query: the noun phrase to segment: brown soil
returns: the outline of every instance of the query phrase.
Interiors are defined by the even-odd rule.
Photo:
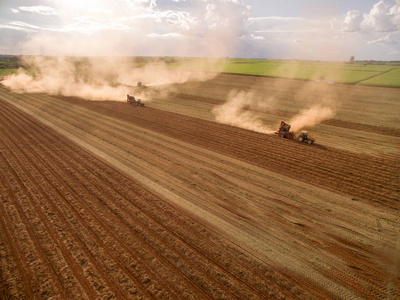
[[[396,210],[398,209],[398,170],[399,160],[380,158],[340,150],[315,144],[310,146],[281,138],[275,135],[267,135],[187,116],[148,107],[137,109],[118,102],[85,101],[79,98],[63,98],[63,100],[74,105],[78,105],[97,112],[132,123],[138,126],[146,128],[180,140],[234,157],[267,169],[326,188],[348,194],[360,200],[380,203]]]
[[[400,297],[398,226],[399,159],[395,157],[375,157],[318,145],[302,144],[273,135],[267,135],[149,107],[133,107],[124,103],[107,101],[96,102],[73,98],[30,94],[21,96],[1,89],[0,94],[0,168],[0,298],[35,298],[94,299],[98,298],[219,299],[327,299],[332,298],[387,299]],[[40,117],[58,126],[91,145],[95,145],[126,167],[133,169],[188,201],[221,220],[220,225],[179,205],[161,192],[151,190],[110,164],[39,121]],[[362,131],[380,132],[377,127],[354,123]],[[281,178],[286,181],[278,187],[264,173]],[[301,197],[302,188],[303,183],[305,193],[313,192],[312,186],[317,186],[315,195]],[[209,101],[212,97],[202,97],[196,101]],[[24,112],[22,108],[33,114],[36,118]]]
[[[319,293],[313,291],[313,283],[304,288],[297,286],[295,282],[245,253],[183,211],[170,205],[62,136],[5,102],[1,100],[1,170],[0,235],[1,283],[0,288],[2,299],[14,298],[63,298],[67,299],[130,298],[188,299],[223,298],[306,298]]]

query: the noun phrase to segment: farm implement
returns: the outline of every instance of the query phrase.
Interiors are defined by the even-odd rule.
[[[127,103],[128,103],[135,106],[144,106],[144,104],[141,99],[137,99],[133,96],[130,96],[128,93],[127,96]]]
[[[296,138],[295,133],[291,131],[290,132],[291,125],[290,125],[283,121],[282,120],[279,129],[274,133],[277,134],[283,138],[293,139],[297,139],[300,142],[306,142],[309,144],[313,144],[315,141],[315,137],[309,135],[307,131],[302,131],[298,137]]]

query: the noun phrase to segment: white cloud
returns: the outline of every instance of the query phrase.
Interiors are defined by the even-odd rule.
[[[250,35],[250,39],[257,40],[264,40],[266,39],[262,36],[251,34]]]
[[[399,44],[399,36],[393,37],[393,35],[392,34],[388,34],[383,37],[380,38],[372,41],[369,41],[368,44],[382,44],[391,45],[395,45]]]
[[[31,25],[19,22],[11,22],[11,23],[4,25],[0,24],[0,29],[9,29],[24,32],[37,32],[36,28],[32,27]]]
[[[18,10],[23,11],[29,12],[36,13],[44,15],[57,15],[59,14],[54,8],[46,6],[32,6],[28,7],[26,6],[22,6],[18,8],[20,9]]]
[[[362,22],[362,26],[364,30],[381,32],[387,32],[399,30],[400,28],[397,24],[395,24],[394,20],[399,17],[398,12],[394,11],[391,13],[391,9],[384,1],[380,1],[375,4],[369,13],[365,15]]]
[[[9,25],[20,29],[21,30],[25,30],[30,31],[39,30],[40,28],[40,27],[26,23],[22,22],[14,21],[16,22],[10,22]]]
[[[174,38],[178,38],[182,36],[181,34],[177,33],[158,34],[156,33],[151,33],[147,36],[153,38],[169,39]]]
[[[161,55],[165,52],[169,55],[222,56],[289,58],[306,59],[324,59],[347,60],[352,54],[361,60],[361,53],[377,53],[372,59],[378,59],[388,53],[400,53],[398,42],[400,29],[400,0],[376,0],[376,4],[365,11],[353,4],[346,4],[353,9],[340,15],[314,14],[306,19],[304,11],[287,10],[287,14],[267,15],[271,10],[265,6],[265,12],[258,12],[253,14],[261,17],[249,17],[252,9],[245,3],[250,3],[259,8],[252,0],[50,0],[35,1],[35,3],[44,3],[48,6],[29,6],[30,0],[21,0],[19,7],[11,0],[5,0],[9,4],[6,10],[0,9],[0,28],[5,30],[0,32],[0,40],[3,44],[17,46],[16,37],[12,38],[12,31],[19,31],[18,37],[24,37],[25,49],[19,48],[15,53],[23,53],[35,50],[35,54],[42,52],[57,55],[61,48],[62,54],[87,53],[84,55],[97,55],[101,48],[104,55]],[[88,45],[96,40],[95,47]]]
[[[343,23],[343,28],[342,30],[351,32],[355,31],[359,31],[361,28],[361,23],[363,19],[363,17],[361,13],[359,11],[355,10],[350,10],[352,11],[348,11]]]
[[[356,32],[360,31],[365,32],[392,32],[400,30],[400,0],[394,5],[391,6],[384,1],[380,1],[374,4],[369,13],[363,15],[357,10],[351,10],[347,13],[342,22],[341,27],[341,31]],[[336,23],[336,21],[332,19],[333,23],[332,24]]]

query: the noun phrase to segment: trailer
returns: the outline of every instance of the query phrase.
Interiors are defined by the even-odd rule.
[[[277,134],[281,137],[284,138],[294,139],[295,137],[295,133],[290,131],[291,125],[288,124],[283,121],[282,120],[279,129],[274,133]]]

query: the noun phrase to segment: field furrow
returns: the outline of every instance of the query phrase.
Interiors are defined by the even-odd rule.
[[[258,133],[214,122],[209,118],[197,118],[184,113],[192,109],[209,113],[210,105],[220,105],[231,82],[225,79],[240,77],[222,76],[212,83],[220,90],[205,89],[194,95],[184,86],[171,96],[177,108],[182,102],[182,114],[147,105],[143,107],[133,107],[125,103],[109,101],[88,101],[81,99],[40,94],[14,94],[1,87],[0,92],[1,205],[0,264],[0,295],[36,298],[57,295],[61,298],[81,298],[234,299],[303,299],[308,298],[383,299],[400,297],[398,211],[399,173],[399,157],[393,152],[386,156],[361,154],[348,140],[343,139],[339,148],[318,143],[311,146],[271,135]],[[324,129],[343,128],[396,138],[390,128],[333,119]],[[290,117],[294,112],[278,109],[268,113]]]
[[[40,282],[31,289],[51,293],[65,291],[72,298],[90,298],[112,296],[124,297],[136,296],[164,298],[177,297],[193,298],[206,297],[218,298],[222,297],[261,298],[266,294],[291,296],[292,292],[300,295],[305,293],[295,287],[283,292],[268,288],[264,282],[279,280],[276,276],[266,276],[254,262],[243,256],[246,261],[236,262],[239,252],[227,243],[207,241],[214,235],[209,230],[193,223],[186,231],[181,225],[186,224],[185,217],[179,217],[177,222],[164,216],[160,221],[156,216],[164,215],[167,209],[169,218],[176,215],[165,203],[158,208],[147,204],[160,201],[144,190],[139,193],[135,191],[138,187],[118,173],[112,171],[81,149],[58,137],[46,127],[32,121],[26,116],[8,107],[7,114],[2,114],[3,125],[2,152],[10,163],[4,174],[13,174],[15,179],[4,180],[4,184],[11,185],[14,190],[19,189],[30,200],[20,203],[19,215],[25,218],[21,205],[31,212],[32,217],[26,219],[19,235],[29,234],[37,240],[33,230],[40,232],[39,236],[49,245],[45,249],[37,244],[34,251],[28,240],[18,237],[19,241],[26,240],[26,245],[14,244],[17,248],[13,254],[18,259],[17,253],[23,249],[29,250],[31,260],[46,259],[49,251],[55,252],[54,259],[40,264],[42,273],[52,269],[53,276],[43,276],[49,284],[45,286]],[[26,266],[21,272],[40,274],[33,266]],[[14,207],[20,202],[10,191]],[[124,180],[128,186],[123,188],[115,188]],[[17,144],[13,138],[16,134],[20,137]],[[14,219],[7,219],[5,223],[12,224]],[[136,202],[142,203],[140,209]],[[28,281],[27,288],[32,286]]]
[[[301,178],[305,181],[350,194],[356,197],[385,203],[390,207],[397,209],[397,198],[396,185],[398,160],[393,160],[386,158],[378,158],[339,150],[316,145],[309,147],[271,135],[265,135],[207,121],[149,108],[140,111],[133,108],[128,111],[124,104],[120,103],[87,102],[76,99],[66,99],[66,101],[85,106],[98,112],[130,122],[138,126],[153,130],[208,149],[232,156],[286,175],[292,177]]]

